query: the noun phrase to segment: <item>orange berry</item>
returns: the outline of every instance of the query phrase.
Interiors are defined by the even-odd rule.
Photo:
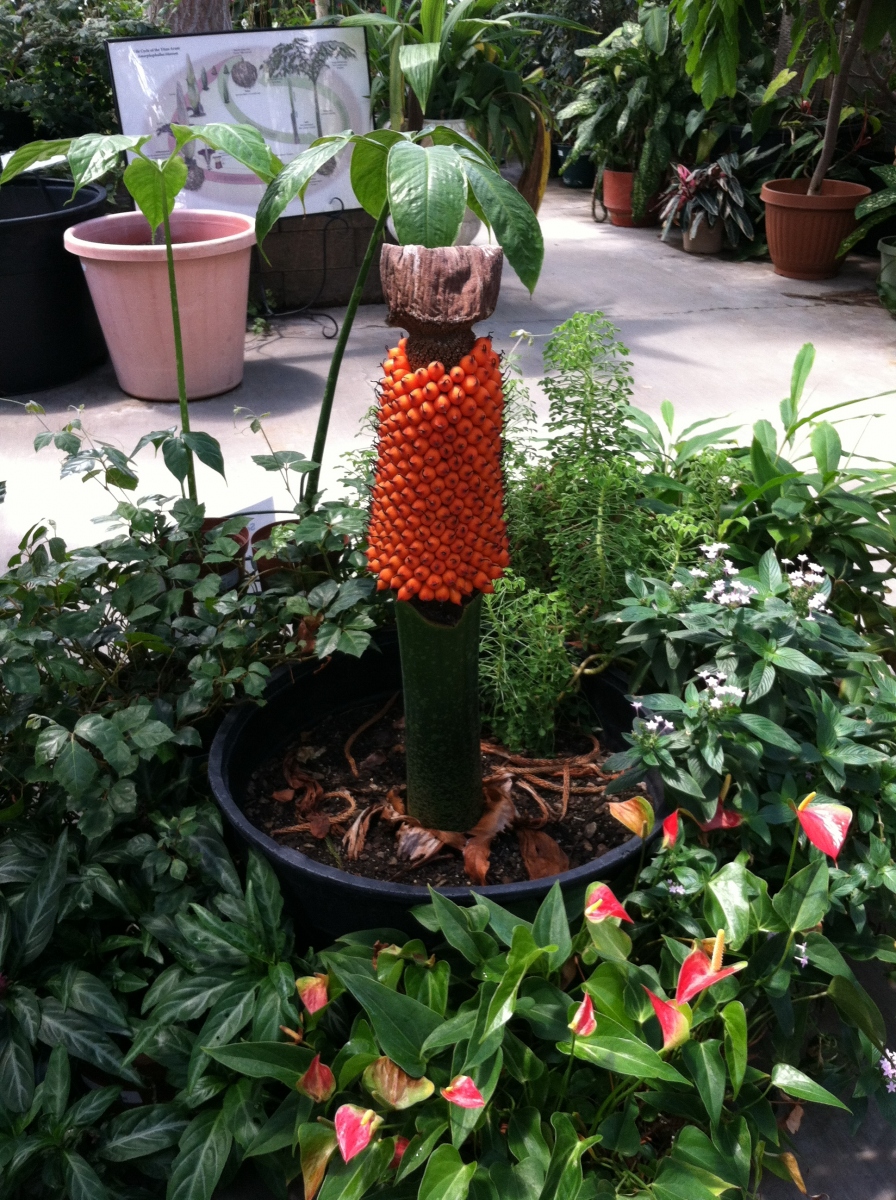
[[[480,385],[476,376],[471,374],[465,377],[462,384],[463,391],[468,395],[474,395],[478,390]]]
[[[432,589],[425,585],[420,587],[419,595],[420,599],[425,602],[434,600],[434,593]]]
[[[434,361],[428,365],[427,372],[430,380],[437,383],[445,375],[445,369],[442,363]]]
[[[454,366],[449,372],[450,381],[455,384],[461,384],[467,373],[461,366]]]

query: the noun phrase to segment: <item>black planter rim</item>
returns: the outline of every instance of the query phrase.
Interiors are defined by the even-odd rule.
[[[84,185],[74,197],[59,210],[9,218],[0,218],[0,227],[10,227],[45,221],[50,222],[78,212],[95,204],[106,195],[106,190],[101,184],[89,183]],[[30,176],[26,174],[9,181],[2,187],[19,186],[26,180],[34,179],[36,192],[40,192],[42,186],[62,185],[71,192],[74,185],[70,181],[50,176]]]
[[[289,847],[282,846],[249,821],[233,796],[228,782],[228,761],[243,729],[258,708],[253,702],[247,701],[230,710],[216,731],[209,754],[208,775],[213,794],[226,819],[246,843],[262,851],[276,866],[288,872],[300,871],[306,876],[353,891],[360,901],[364,898],[424,904],[429,902],[429,887],[366,878],[322,864]],[[500,904],[502,900],[511,903],[542,898],[554,883],[570,888],[596,881],[637,858],[641,849],[642,839],[635,836],[607,853],[580,866],[548,878],[501,884],[440,887],[434,890],[456,902],[468,902],[471,894],[482,895]],[[656,826],[646,839],[648,845],[659,836],[663,819],[669,812],[659,781],[648,779],[648,791],[656,813]],[[269,703],[273,703],[287,678],[294,686],[300,682],[288,666],[280,676],[271,681]]]

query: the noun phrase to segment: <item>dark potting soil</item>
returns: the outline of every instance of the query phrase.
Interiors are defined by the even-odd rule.
[[[366,807],[395,801],[400,808],[405,791],[404,734],[400,700],[397,696],[388,711],[359,732],[359,728],[383,711],[381,704],[364,705],[330,716],[255,771],[249,782],[244,810],[249,820],[281,845],[291,847],[318,862],[373,879],[422,886],[470,886],[461,852],[445,844],[434,859],[415,865],[400,857],[396,833],[399,824],[373,816],[359,857],[350,860],[342,838]],[[580,866],[631,839],[631,833],[608,813],[603,788],[611,777],[595,772],[577,777],[573,767],[566,816],[540,826],[568,857],[568,869]],[[522,821],[543,819],[544,810],[522,784],[537,785],[537,778],[522,776],[524,759],[486,751],[482,754],[485,781],[513,770],[511,798]],[[530,879],[515,830],[500,832],[492,842],[487,884],[508,884]],[[573,730],[558,741],[557,773],[536,788],[554,819],[561,804],[563,755],[585,755],[594,748],[594,738]],[[344,748],[354,734],[349,750],[357,766],[358,776],[353,773]],[[601,750],[593,759],[598,766],[609,754]],[[611,797],[618,801],[636,793],[630,791]],[[597,790],[578,792],[581,786]]]

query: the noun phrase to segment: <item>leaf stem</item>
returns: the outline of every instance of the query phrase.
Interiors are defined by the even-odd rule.
[[[790,878],[794,862],[801,827],[798,817],[795,820],[794,834],[791,847],[790,854],[784,879],[782,884],[782,888],[786,885]]]
[[[166,204],[163,204],[163,224],[165,240],[171,310],[172,315],[180,413],[182,434],[190,432],[190,419],[186,392],[184,360],[181,328],[169,215]],[[198,500],[193,453],[189,447],[185,447],[187,470],[187,480],[189,497],[194,503]]]
[[[312,504],[319,489],[320,470],[327,439],[328,429],[336,387],[345,350],[377,246],[380,240],[389,210],[389,203],[386,201],[374,227],[346,312],[334,350],[325,386],[311,459],[316,465],[308,475],[308,481],[304,494]]]

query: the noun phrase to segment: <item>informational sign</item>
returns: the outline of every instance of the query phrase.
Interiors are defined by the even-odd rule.
[[[151,157],[166,158],[174,145],[170,125],[219,123],[251,125],[263,135],[273,151],[286,164],[317,138],[349,129],[361,133],[371,130],[369,72],[363,28],[298,28],[109,40],[107,47],[122,133],[152,136],[142,151]],[[265,189],[256,176],[226,154],[192,142],[184,150],[189,176],[178,203],[195,208],[223,209],[253,215]],[[296,215],[359,207],[350,185],[348,150],[325,165],[312,180],[303,205],[294,200],[284,215]]]

